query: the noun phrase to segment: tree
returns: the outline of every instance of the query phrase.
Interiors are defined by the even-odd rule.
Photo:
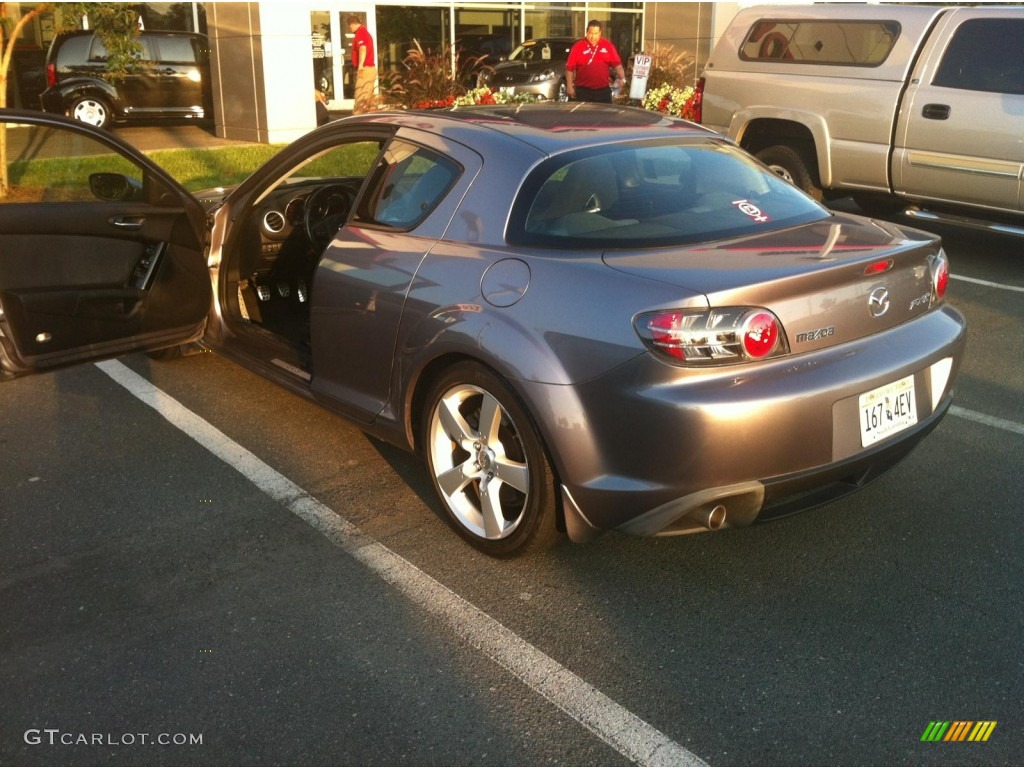
[[[0,108],[7,108],[7,88],[8,74],[16,40],[29,22],[48,9],[48,4],[41,4],[23,16],[13,25],[7,11],[7,4],[0,2]],[[6,124],[0,123],[0,198],[6,198],[9,188],[7,156],[7,145]]]
[[[101,40],[107,52],[105,79],[115,81],[123,78],[128,72],[153,64],[142,60],[143,49],[140,39],[139,21],[140,9],[136,3],[93,3],[71,3],[61,4],[62,22],[58,27],[62,32],[74,28],[81,17],[88,17],[90,26]]]
[[[68,3],[61,6],[61,21],[58,25],[58,32],[75,28],[79,19],[87,15],[93,28],[102,41],[109,54],[105,76],[112,80],[120,79],[137,67],[147,64],[141,60],[142,48],[139,36],[137,7],[131,4],[117,3]],[[0,108],[7,107],[7,87],[8,75],[16,41],[30,22],[41,14],[50,11],[53,3],[41,3],[14,22],[8,11],[7,3],[0,2]],[[9,191],[6,124],[0,122],[0,199],[6,198]]]

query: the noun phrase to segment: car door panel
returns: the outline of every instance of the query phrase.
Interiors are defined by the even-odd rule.
[[[912,199],[965,203],[989,209],[1012,212],[1021,211],[1021,180],[1024,169],[1021,116],[1024,111],[1024,69],[1019,52],[1024,41],[1024,20],[1008,12],[1005,18],[993,18],[990,11],[962,8],[948,14],[934,36],[935,49],[921,58],[913,77],[908,99],[900,115],[893,156],[894,190]]]
[[[211,285],[195,216],[182,198],[174,199],[172,181],[147,177],[149,169],[139,168],[138,200],[86,200],[80,184],[27,187],[33,171],[20,168],[13,175],[11,197],[0,201],[0,376],[21,374],[138,349],[150,349],[198,338],[210,309]],[[40,123],[65,122],[62,118],[38,117]],[[93,130],[73,123],[68,132]],[[56,151],[68,151],[69,143],[57,144]],[[21,135],[10,129],[16,148]],[[94,157],[82,168],[96,167]],[[68,158],[67,165],[76,165],[77,158]]]
[[[313,282],[311,313],[311,346],[315,367],[311,390],[317,398],[361,421],[372,421],[390,401],[397,338],[409,290],[420,264],[435,242],[443,236],[462,195],[481,164],[477,154],[455,142],[405,129],[383,150],[379,163],[366,183],[352,219],[335,236],[321,258]]]

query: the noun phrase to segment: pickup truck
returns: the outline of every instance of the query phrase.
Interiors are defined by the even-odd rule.
[[[713,50],[697,86],[703,124],[726,135],[817,199],[851,195],[866,210],[896,210],[911,206],[907,213],[918,218],[943,219],[1024,235],[1024,7],[949,7],[910,5],[819,5],[750,7],[739,12]]]

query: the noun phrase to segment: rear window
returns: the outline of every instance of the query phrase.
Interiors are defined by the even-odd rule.
[[[753,25],[739,52],[740,58],[749,61],[766,61],[814,64],[874,67],[883,63],[891,51],[901,31],[900,23],[893,21],[788,20],[760,20]]]
[[[634,144],[560,155],[542,164],[526,182],[513,208],[509,232],[510,242],[557,247],[575,246],[580,248],[653,247],[704,242],[769,231],[824,218],[829,215],[822,207],[735,146],[711,139],[679,140]]]
[[[57,65],[61,68],[80,65],[86,62],[90,45],[92,40],[92,36],[69,36],[65,37],[58,37],[56,42],[57,50]]]

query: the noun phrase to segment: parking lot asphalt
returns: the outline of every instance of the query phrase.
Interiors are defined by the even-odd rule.
[[[748,530],[647,541],[617,535],[519,560],[495,562],[470,550],[449,530],[430,501],[429,481],[415,458],[375,442],[347,423],[212,354],[166,363],[135,355],[124,363],[391,551],[712,765],[1017,765],[1024,750],[1024,700],[1018,637],[1024,624],[1019,499],[1024,490],[1024,334],[1024,266],[1019,239],[943,230],[953,267],[950,301],[968,315],[971,338],[953,412],[905,463],[860,493],[818,510]],[[0,765],[314,764],[611,765],[629,761],[475,645],[326,537],[91,365],[3,385],[0,395],[0,748]],[[926,743],[921,736],[932,721],[958,719],[997,723],[986,743]],[[139,129],[144,151],[222,143],[199,125]]]

